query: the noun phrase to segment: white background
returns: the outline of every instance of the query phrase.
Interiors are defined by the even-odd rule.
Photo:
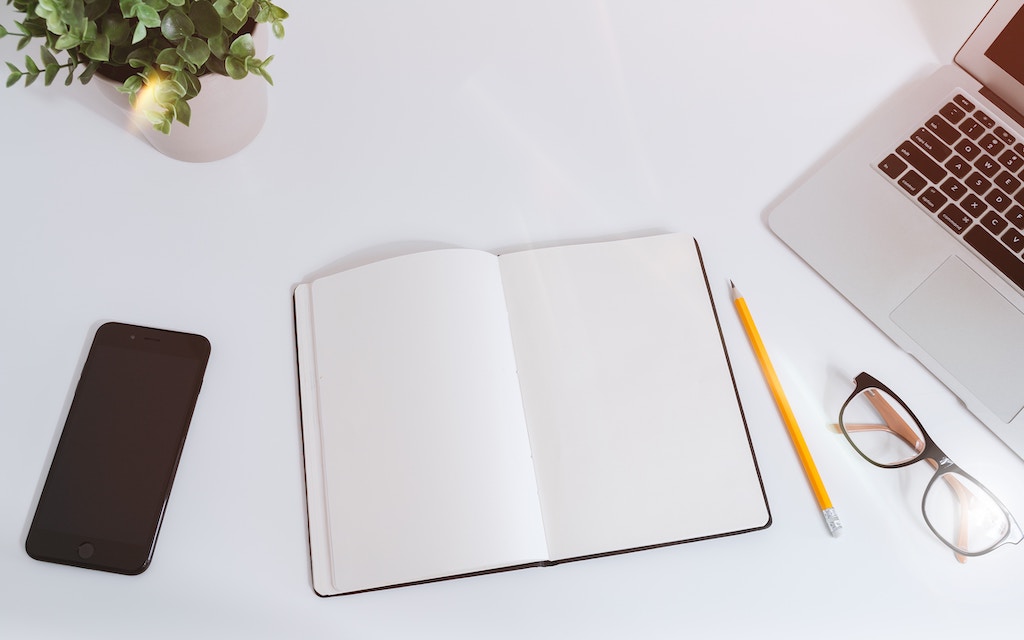
[[[859,370],[869,370],[903,396],[946,452],[1024,517],[1024,466],[927,373],[886,339],[767,230],[763,211],[894,90],[950,59],[988,7],[988,0],[734,0],[719,3],[641,0],[282,2],[291,13],[284,41],[274,41],[269,117],[262,133],[243,153],[215,164],[191,165],[164,158],[132,131],[93,86],[12,88],[0,94],[0,595],[0,635],[7,637],[480,638],[877,637],[973,637],[1019,628],[1024,548],[1008,547],[962,566],[925,530],[918,504],[925,480],[911,472],[875,470],[829,429]],[[310,588],[291,305],[292,286],[324,271],[426,247],[461,246],[491,250],[633,235],[652,231],[688,231],[702,246],[775,522],[764,532],[614,557],[325,600]],[[213,353],[152,566],[145,574],[127,577],[35,562],[22,545],[91,333],[107,319],[202,333],[212,341]],[[841,540],[830,538],[728,298],[730,277],[743,289],[846,530]],[[0,41],[0,59],[22,63],[12,38]],[[4,4],[0,21],[11,28],[13,10]]]

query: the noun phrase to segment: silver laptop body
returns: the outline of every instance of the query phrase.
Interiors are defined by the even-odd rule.
[[[1024,264],[1024,119],[1016,112],[1024,112],[1024,0],[998,0],[955,57],[955,62],[901,91],[870,117],[848,142],[768,211],[768,225],[780,238],[900,346],[918,359],[960,398],[973,413],[1019,455],[1024,458]],[[1005,273],[992,267],[986,255],[1007,269]]]

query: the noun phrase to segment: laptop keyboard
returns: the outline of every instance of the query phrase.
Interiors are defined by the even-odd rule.
[[[1020,289],[1024,289],[1024,143],[1000,120],[988,113],[961,91],[956,93],[905,140],[877,164],[877,169],[940,224],[993,266]]]

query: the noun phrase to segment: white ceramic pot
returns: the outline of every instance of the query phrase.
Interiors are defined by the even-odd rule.
[[[268,99],[268,84],[262,77],[249,75],[240,80],[216,74],[208,74],[200,77],[201,87],[200,93],[189,101],[191,108],[190,126],[175,121],[168,135],[154,129],[142,113],[133,113],[126,95],[117,92],[115,83],[96,76],[95,83],[105,95],[130,114],[132,120],[143,136],[153,147],[168,157],[187,162],[210,162],[225,158],[241,150],[254,140],[261,130],[266,119]],[[261,26],[253,32],[258,52],[266,51],[266,29]]]

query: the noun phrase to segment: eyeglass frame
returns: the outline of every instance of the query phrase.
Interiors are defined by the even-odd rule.
[[[855,451],[868,462],[879,468],[892,469],[903,468],[924,460],[933,465],[935,469],[933,476],[925,486],[921,501],[921,509],[925,522],[936,538],[953,550],[959,561],[964,562],[965,558],[984,555],[1005,544],[1018,544],[1024,537],[1024,533],[1011,513],[992,491],[952,461],[933,440],[914,413],[901,398],[888,387],[866,372],[862,372],[854,378],[855,388],[840,409],[837,426]],[[1008,523],[1007,531],[1001,539],[982,551],[968,551],[957,547],[938,532],[928,517],[926,509],[926,499],[934,483],[941,477],[952,472],[971,481],[988,496],[1003,513]],[[884,464],[872,459],[859,448],[844,424],[843,415],[848,405],[863,392],[872,388],[880,390],[897,402],[916,425],[921,434],[922,444],[920,448],[893,429],[887,429],[904,440],[909,446],[918,451],[917,455],[907,460],[890,464]],[[962,491],[969,491],[957,482],[958,487],[950,483],[950,487],[957,495],[957,499],[961,500]],[[896,415],[909,431],[912,427]],[[966,535],[966,531],[961,528],[961,535]]]

